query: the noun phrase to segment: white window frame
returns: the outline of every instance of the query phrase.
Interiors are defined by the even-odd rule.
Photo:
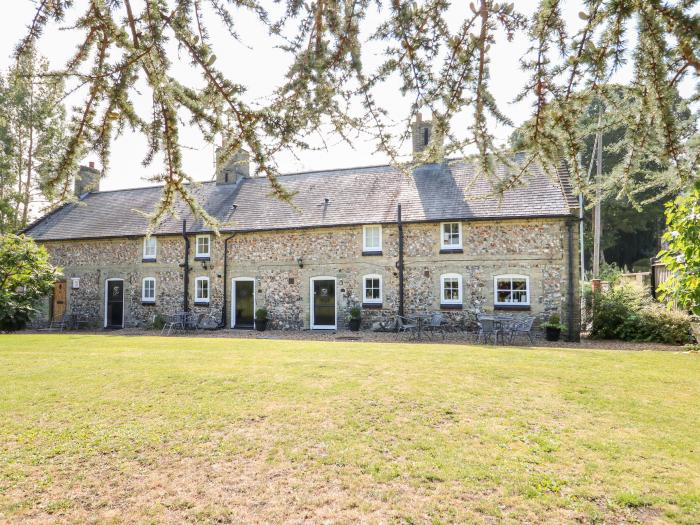
[[[462,278],[461,274],[450,273],[440,275],[440,296],[441,304],[446,304],[450,305],[455,304],[463,304],[463,295]],[[456,279],[458,283],[458,300],[445,298],[445,281],[448,279]]]
[[[364,225],[363,228],[363,252],[381,252],[383,243],[383,230],[381,225]],[[369,230],[375,228],[379,228],[379,243],[378,247],[369,247],[367,244],[367,234]]]
[[[449,221],[440,223],[440,229],[439,233],[440,237],[440,248],[443,250],[458,249],[462,249],[462,223],[459,221]],[[445,244],[444,239],[444,227],[447,225],[452,225],[455,224],[458,226],[458,236],[459,236],[457,244]]]
[[[195,239],[195,258],[211,258],[211,236],[207,234],[204,235],[197,235]],[[200,249],[199,244],[199,240],[204,238],[208,239],[207,240],[207,244],[208,250],[207,252],[200,252],[199,249]]]
[[[531,306],[531,300],[529,276],[520,274],[501,274],[495,276],[493,281],[494,291],[494,306]],[[511,292],[512,290],[512,279],[525,280],[526,288],[526,302],[498,302],[498,279],[511,279]]]
[[[210,301],[211,294],[210,281],[209,277],[197,277],[195,280],[195,287],[194,300],[195,304],[208,304]],[[207,284],[207,298],[198,298],[199,287],[199,283],[205,281]]]
[[[142,281],[142,302],[151,303],[156,303],[156,279],[153,277],[145,277]],[[153,281],[153,297],[146,297],[146,281]]]
[[[378,274],[367,274],[362,277],[362,303],[367,304],[381,304],[383,301],[383,283],[382,276]],[[377,299],[374,298],[370,299],[367,298],[366,293],[367,289],[366,284],[368,279],[377,279],[379,282],[379,298]]]
[[[152,237],[145,237],[143,244],[143,260],[157,260],[157,241],[156,237],[150,236]],[[153,242],[153,246],[154,250],[152,255],[147,253],[148,242]]]

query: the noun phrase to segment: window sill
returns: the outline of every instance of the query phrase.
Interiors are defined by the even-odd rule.
[[[142,261],[144,263],[154,263],[156,262],[156,258],[143,258]]]
[[[375,251],[371,251],[363,250],[362,252],[362,256],[379,256],[383,255],[383,252],[381,250]]]
[[[440,309],[445,310],[462,310],[464,305],[460,304],[449,304],[441,303],[440,305]]]
[[[197,261],[210,261],[210,256],[195,256],[194,260]]]
[[[196,306],[209,306],[209,301],[203,302],[205,301],[195,301],[194,304]]]
[[[454,254],[463,253],[463,248],[441,248],[439,253],[442,254]]]
[[[148,301],[142,300],[141,304],[144,306],[153,306],[156,304],[155,301]]]
[[[362,308],[365,309],[380,309],[384,306],[383,305],[382,303],[362,303]]]
[[[504,304],[503,305],[495,304],[494,306],[494,310],[500,310],[523,311],[528,311],[532,308],[530,305],[520,304],[514,304],[510,305]]]

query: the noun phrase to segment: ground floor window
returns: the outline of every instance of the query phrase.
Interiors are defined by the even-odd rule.
[[[462,277],[458,274],[445,274],[441,276],[441,304],[462,304]]]
[[[382,302],[382,281],[381,276],[372,274],[373,275],[367,275],[363,277],[363,303],[377,304]]]
[[[143,279],[142,288],[142,302],[153,303],[155,302],[155,278],[148,277]]]
[[[209,303],[210,298],[209,277],[198,277],[195,281],[195,303]]]
[[[495,305],[519,305],[526,306],[530,304],[529,281],[529,277],[522,275],[500,275],[494,277]]]

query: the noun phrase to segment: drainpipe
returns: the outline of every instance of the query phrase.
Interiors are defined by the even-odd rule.
[[[225,328],[227,323],[226,315],[227,309],[226,305],[227,289],[227,284],[228,280],[227,276],[228,258],[228,242],[235,237],[235,233],[230,236],[224,239],[224,260],[223,277],[224,281],[223,286],[223,300],[221,317],[221,321],[218,328]]]
[[[580,339],[580,335],[577,331],[575,334],[575,320],[574,315],[575,311],[574,298],[574,255],[573,251],[574,247],[574,221],[570,219],[567,223],[568,254],[567,255],[568,262],[567,305],[567,340],[571,342],[578,342]]]
[[[188,295],[189,291],[189,257],[190,241],[187,235],[186,228],[186,220],[183,220],[182,227],[182,235],[184,239],[185,245],[184,261],[183,266],[184,270],[184,274],[183,305],[183,310],[188,313],[189,309],[189,299]]]
[[[399,278],[399,300],[398,315],[404,317],[404,242],[402,218],[401,204],[398,204],[397,214],[398,234],[398,248],[399,250],[397,266]]]

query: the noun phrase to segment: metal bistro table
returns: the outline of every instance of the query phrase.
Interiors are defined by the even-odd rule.
[[[418,313],[416,314],[408,315],[407,318],[416,321],[417,328],[416,335],[416,340],[421,340],[424,331],[424,327],[429,323],[432,317],[433,313]]]
[[[480,315],[478,318],[479,323],[481,320],[490,321],[494,323],[494,344],[498,344],[498,336],[500,333],[503,344],[505,344],[505,337],[504,324],[513,321],[513,318],[509,316],[503,316],[496,314],[490,315]]]

